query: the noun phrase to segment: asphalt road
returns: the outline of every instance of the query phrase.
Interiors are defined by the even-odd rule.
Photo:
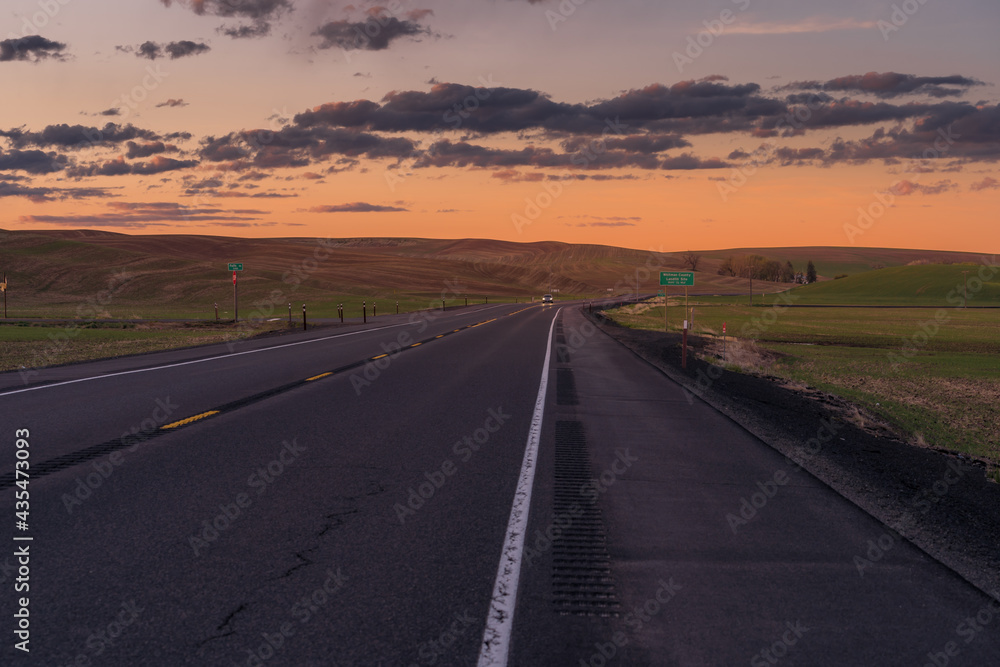
[[[0,514],[8,547],[0,558],[0,664],[73,665],[479,665],[510,665],[888,664],[985,665],[1000,662],[1000,606],[807,474],[655,371],[586,323],[577,308],[558,305],[469,308],[415,319],[388,316],[367,327],[326,328],[260,341],[53,368],[27,378],[18,373],[0,375]],[[16,439],[19,428],[29,431],[29,530],[16,530]],[[30,654],[14,648],[21,596],[29,597]],[[17,550],[29,547],[28,593],[17,593]]]

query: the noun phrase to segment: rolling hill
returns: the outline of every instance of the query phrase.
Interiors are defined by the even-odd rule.
[[[225,265],[232,261],[244,263],[246,270],[240,274],[241,303],[246,300],[303,301],[325,305],[366,299],[397,300],[411,309],[440,299],[443,291],[448,298],[526,298],[557,290],[560,296],[605,296],[609,293],[634,293],[638,269],[639,288],[646,293],[658,289],[657,270],[683,270],[682,253],[653,254],[647,251],[616,247],[555,242],[519,243],[484,239],[346,238],[321,242],[311,238],[252,239],[188,235],[134,235],[88,230],[0,231],[0,270],[9,275],[12,315],[69,317],[80,303],[102,294],[110,298],[100,313],[106,317],[207,317],[214,303],[231,303],[233,286]],[[804,271],[806,258],[813,259],[822,274],[869,271],[872,265],[918,261],[972,261],[974,254],[882,249],[799,248],[766,248],[704,251],[692,293],[743,293],[745,280],[717,275],[718,264],[730,254],[753,253],[790,261]],[[755,292],[784,290],[788,285],[755,281]]]

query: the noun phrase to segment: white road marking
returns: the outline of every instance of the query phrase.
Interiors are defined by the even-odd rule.
[[[522,560],[544,411],[551,355],[554,327],[561,307],[553,318],[549,333],[541,378],[521,469],[509,520],[479,656],[478,667],[505,667],[508,661]]]
[[[418,324],[418,322],[406,322],[406,323],[356,331],[303,341],[278,345],[247,351],[222,355],[201,359],[147,368],[113,373],[59,382],[5,392],[0,391],[0,397],[72,384],[139,373],[149,372],[218,360],[301,345],[314,343],[342,337]],[[507,304],[499,304],[471,312],[480,312],[487,309],[497,308]]]

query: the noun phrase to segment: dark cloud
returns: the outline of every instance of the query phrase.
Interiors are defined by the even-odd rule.
[[[383,137],[375,134],[337,128],[319,127],[306,128],[290,125],[276,132],[262,130],[234,133],[221,137],[206,137],[199,152],[203,159],[212,162],[238,162],[242,168],[265,168],[306,166],[313,160],[320,160],[332,155],[374,158],[403,158],[415,153],[415,145],[408,139],[400,137]]]
[[[190,105],[182,99],[169,99],[164,102],[155,105],[156,108],[169,107],[173,108],[176,107],[182,107]]]
[[[971,184],[970,189],[973,191],[981,191],[995,189],[1000,189],[1000,181],[992,177],[986,177],[981,181]]]
[[[100,198],[113,197],[110,191],[104,188],[68,188],[38,187],[25,184],[15,181],[0,179],[0,198],[20,196],[37,203],[54,200]]]
[[[105,162],[73,166],[66,169],[67,177],[76,178],[100,176],[139,175],[149,175],[193,167],[198,165],[198,160],[178,160],[157,155],[147,162],[127,162],[123,156]]]
[[[33,174],[45,174],[59,171],[65,168],[68,162],[66,157],[55,153],[36,150],[12,150],[5,152],[0,149],[0,171],[14,171],[18,170]]]
[[[126,158],[131,159],[139,159],[166,152],[177,152],[177,147],[172,145],[168,145],[161,141],[140,144],[135,142],[129,141],[127,144]]]
[[[138,203],[130,202],[109,202],[108,212],[94,215],[42,215],[21,216],[20,222],[41,223],[70,226],[93,225],[107,227],[141,228],[148,226],[162,226],[166,223],[173,222],[244,221],[253,221],[259,219],[216,207],[199,207],[167,202]]]
[[[151,41],[147,41],[135,48],[127,46],[116,46],[117,50],[130,53],[134,52],[137,57],[153,60],[168,56],[172,59],[204,53],[212,50],[207,44],[194,42],[189,40],[183,40],[161,44]]]
[[[861,75],[850,75],[829,80],[825,82],[813,81],[802,81],[790,83],[780,89],[804,89],[872,94],[881,97],[894,97],[902,95],[922,94],[940,98],[961,95],[971,87],[984,85],[984,83],[975,79],[959,75],[932,77],[924,77],[893,72],[871,72]]]
[[[0,137],[6,137],[16,149],[28,146],[47,147],[56,147],[71,149],[101,145],[108,146],[116,145],[126,141],[139,139],[154,140],[161,138],[154,132],[136,127],[130,124],[124,125],[108,123],[102,128],[79,125],[60,124],[46,126],[41,132],[32,132],[17,128],[6,131],[0,130]]]
[[[934,184],[922,184],[907,180],[902,180],[895,183],[890,189],[893,194],[897,196],[907,196],[915,194],[934,195],[945,193],[957,189],[957,185],[954,181],[946,180],[940,181]]]
[[[363,202],[355,202],[346,204],[317,206],[308,209],[309,212],[318,213],[364,212],[405,212],[409,210],[405,208],[390,206],[372,204]]]
[[[121,114],[121,110],[118,108],[109,108],[98,113],[98,115],[103,116],[118,116]]]
[[[220,32],[234,38],[262,37],[270,33],[272,22],[294,9],[291,0],[177,0],[178,4],[186,7],[200,15],[210,15],[226,18],[247,19],[251,21],[250,25],[221,28]],[[160,0],[168,8],[173,4],[173,0]]]
[[[65,58],[62,52],[66,49],[66,44],[50,40],[37,35],[32,35],[19,38],[12,38],[0,41],[0,62],[11,61],[27,61],[36,62],[49,58],[60,60]]]
[[[343,20],[329,22],[319,27],[313,34],[323,38],[318,48],[325,49],[337,47],[347,50],[361,49],[374,51],[387,49],[392,41],[405,37],[412,37],[431,34],[430,30],[415,21],[389,16],[369,17],[367,21],[355,22]]]

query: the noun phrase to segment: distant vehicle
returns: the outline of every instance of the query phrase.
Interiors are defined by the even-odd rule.
[[[542,298],[542,303],[545,304],[549,304],[553,303],[553,295],[551,294],[545,294]]]

